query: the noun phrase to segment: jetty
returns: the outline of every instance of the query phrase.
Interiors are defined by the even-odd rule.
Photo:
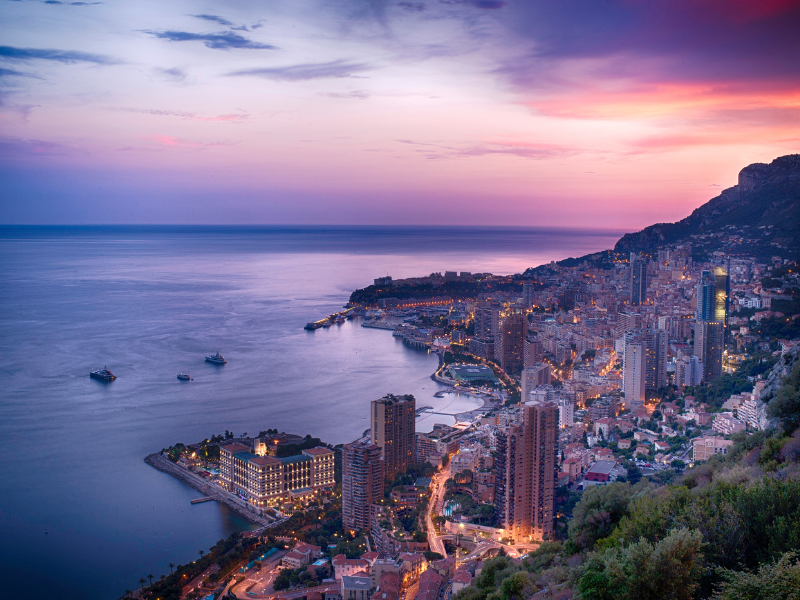
[[[380,322],[369,322],[365,323],[362,323],[362,327],[366,328],[370,328],[395,331],[394,330],[398,328],[396,324]]]
[[[353,307],[339,312],[335,313],[317,321],[309,322],[304,326],[304,329],[311,331],[324,327],[329,327],[335,323],[342,323],[355,308]]]
[[[191,500],[191,504],[197,504],[215,500],[211,497],[210,496],[206,496],[206,497],[197,498]]]

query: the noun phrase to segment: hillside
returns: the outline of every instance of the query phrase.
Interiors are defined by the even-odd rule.
[[[587,489],[575,507],[563,539],[547,542],[519,562],[503,556],[486,561],[474,584],[458,592],[454,600],[663,600],[751,600],[800,597],[800,397],[800,349],[781,358],[767,378],[777,385],[761,399],[768,402],[768,415],[776,419],[777,427],[750,435],[741,432],[731,437],[736,442],[727,455],[717,455],[667,484],[644,480],[634,483],[622,481]]]
[[[737,232],[742,239],[738,241],[753,253],[764,254],[779,253],[787,257],[796,257],[800,251],[800,153],[777,158],[769,164],[759,163],[751,164],[740,171],[737,185],[723,191],[720,195],[701,206],[684,219],[675,223],[663,223],[652,225],[636,233],[626,234],[617,243],[613,251],[620,253],[637,252],[651,252],[659,246],[684,242],[695,236]]]

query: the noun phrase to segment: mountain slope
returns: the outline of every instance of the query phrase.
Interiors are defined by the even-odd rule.
[[[751,164],[740,171],[737,185],[723,191],[720,195],[698,208],[688,217],[675,223],[663,223],[650,226],[637,233],[627,234],[620,239],[614,248],[615,252],[650,252],[660,246],[688,241],[694,236],[723,233],[738,234],[744,238],[741,243],[743,250],[752,249],[751,253],[763,254],[776,253],[792,258],[800,253],[800,153],[777,158],[770,164],[759,163]],[[726,240],[720,240],[719,248],[725,246]]]

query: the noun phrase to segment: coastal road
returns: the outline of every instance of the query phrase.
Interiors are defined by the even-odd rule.
[[[431,551],[441,553],[445,558],[447,555],[443,542],[436,533],[432,518],[440,515],[443,507],[443,502],[445,491],[444,483],[450,476],[450,464],[440,472],[434,475],[434,482],[433,480],[434,491],[426,517],[426,521],[428,533],[428,539]]]

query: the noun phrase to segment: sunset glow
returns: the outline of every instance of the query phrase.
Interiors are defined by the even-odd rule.
[[[413,2],[236,1],[104,3],[3,1],[0,53],[1,220],[8,223],[163,222],[209,223],[420,223],[601,226],[635,229],[653,222],[677,220],[735,182],[741,167],[798,151],[800,143],[800,1],[759,2],[638,0],[539,2],[480,0]]]

